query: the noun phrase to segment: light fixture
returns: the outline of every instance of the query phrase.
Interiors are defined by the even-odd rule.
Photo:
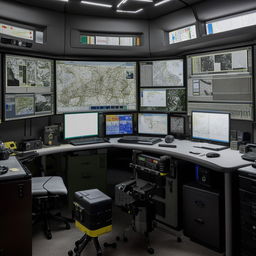
[[[135,14],[140,12],[143,11],[143,8],[139,9],[135,11],[123,10],[116,10],[116,12],[123,13],[128,13]]]
[[[81,1],[82,4],[92,5],[97,6],[109,8],[112,8],[112,5],[99,3],[95,2],[87,1]]]
[[[152,3],[154,1],[152,0],[136,0],[134,1],[143,2],[148,2]]]
[[[166,3],[172,0],[162,0],[162,1],[155,3],[154,6],[158,6]]]
[[[59,0],[63,2],[68,2],[70,0]]]
[[[122,0],[118,3],[117,8],[118,8],[123,4],[124,4],[129,0]]]

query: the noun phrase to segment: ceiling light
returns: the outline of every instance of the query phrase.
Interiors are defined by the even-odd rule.
[[[152,4],[153,0],[136,0],[134,1],[143,2],[151,2]]]
[[[118,3],[117,8],[118,8],[123,4],[124,4],[129,0],[122,0]]]
[[[123,10],[116,10],[117,12],[122,13],[131,13],[135,14],[140,12],[144,10],[142,8],[135,11]]]
[[[162,1],[155,3],[154,6],[158,6],[168,2],[172,0],[162,0]]]
[[[92,5],[97,6],[109,8],[112,8],[112,5],[99,3],[88,1],[81,1],[82,4]]]
[[[59,0],[63,2],[68,2],[70,0]]]

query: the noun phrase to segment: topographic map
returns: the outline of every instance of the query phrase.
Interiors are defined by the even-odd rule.
[[[114,107],[122,106],[123,110],[136,110],[136,64],[133,62],[129,63],[123,62],[86,62],[64,61],[59,61],[57,64],[57,74],[56,78],[57,84],[57,113],[99,109],[102,110],[117,109]]]
[[[30,96],[23,96],[21,97],[16,97],[15,102],[15,106],[16,114],[17,116],[24,115],[29,115],[34,113],[34,98]]]
[[[6,67],[7,77],[6,81],[8,86],[36,87],[49,87],[49,90],[51,90],[52,80],[53,62],[50,60],[24,57],[8,55],[6,57]]]
[[[164,114],[144,114],[139,116],[139,133],[152,134],[167,134],[167,116]]]
[[[158,61],[154,62],[153,69],[153,80],[154,86],[163,87],[170,87],[183,86],[183,61],[181,60],[169,60],[167,61]]]

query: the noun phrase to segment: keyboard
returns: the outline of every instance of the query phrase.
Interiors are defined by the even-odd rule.
[[[162,139],[161,138],[153,137],[136,136],[124,136],[118,140],[118,142],[123,143],[128,143],[139,144],[152,145],[162,141]]]
[[[94,144],[99,143],[103,143],[107,142],[103,139],[105,138],[94,137],[90,137],[92,138],[82,138],[69,140],[71,141],[69,143],[72,145],[77,146],[83,145]]]

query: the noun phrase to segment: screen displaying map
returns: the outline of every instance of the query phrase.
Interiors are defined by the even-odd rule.
[[[53,91],[54,77],[53,71],[54,71],[53,61],[48,59],[36,58],[26,57],[24,56],[6,55],[5,60],[6,84],[6,93],[28,93],[49,92],[49,93]]]
[[[5,120],[11,120],[23,118],[28,118],[53,114],[54,104],[54,61],[49,59],[29,57],[25,56],[7,55],[5,57],[5,85],[6,89],[5,100]]]
[[[30,117],[34,115],[35,114],[34,99],[34,95],[32,94],[7,94],[5,98],[5,120],[12,120],[26,117]]]
[[[191,61],[192,67],[192,74],[203,74],[216,73],[239,72],[248,72],[248,51],[245,49],[242,50],[228,51],[221,53],[209,54],[205,55],[193,56]]]
[[[143,111],[149,111],[170,112],[185,112],[186,110],[186,90],[183,88],[176,88],[154,89],[146,89],[142,88],[140,92],[140,110]]]
[[[148,62],[141,62],[140,65],[140,86],[143,87],[179,87],[184,85],[183,59],[179,59],[177,60],[168,60]]]
[[[168,118],[167,114],[147,113],[139,113],[138,118],[138,132],[141,134],[152,134],[167,135],[168,133]]]
[[[72,61],[56,61],[56,69],[57,113],[87,111],[111,111],[136,110],[136,62],[94,62]]]

